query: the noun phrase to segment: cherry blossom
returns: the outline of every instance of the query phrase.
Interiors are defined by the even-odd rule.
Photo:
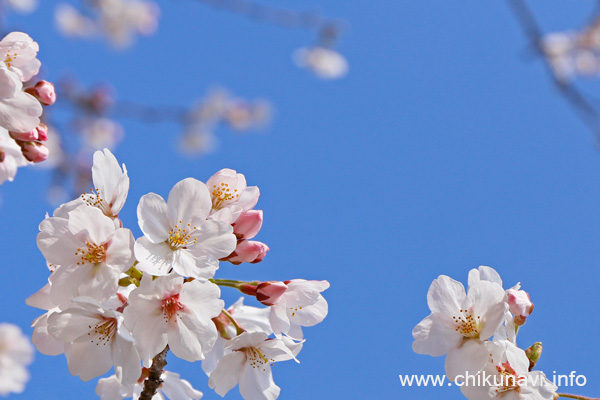
[[[232,227],[223,221],[206,220],[211,209],[210,195],[204,183],[189,177],[176,184],[171,191],[167,202],[159,195],[150,193],[141,197],[138,209],[138,221],[144,236],[135,242],[135,253],[139,262],[138,269],[156,275],[166,275],[172,271],[183,276],[198,278],[211,278],[218,268],[218,259],[227,256],[234,250],[236,242]]]
[[[431,284],[427,296],[427,302],[432,313],[418,324],[413,330],[413,349],[416,353],[437,356],[441,356],[461,346],[466,339],[484,340],[493,335],[504,319],[507,306],[505,302],[505,292],[499,284],[487,281],[480,281],[470,287],[467,294],[462,284],[442,274]]]
[[[80,297],[73,300],[73,306],[62,311],[51,314],[48,318],[48,332],[57,339],[72,344],[66,354],[71,374],[80,376],[83,381],[87,381],[93,378],[104,374],[113,366],[120,381],[127,383],[132,383],[136,382],[141,372],[140,358],[136,349],[134,339],[123,323],[123,314],[109,309],[104,309],[98,302],[90,298]]]
[[[20,393],[24,391],[26,382],[29,380],[29,374],[26,368],[31,362],[33,358],[33,348],[28,340],[23,334],[20,328],[12,324],[6,323],[0,323],[0,395],[5,396],[11,393]]]
[[[339,53],[331,49],[319,46],[312,47],[299,49],[294,53],[293,58],[296,64],[300,67],[308,69],[320,78],[327,79],[336,79],[344,77],[347,73],[349,68],[347,60]]]
[[[199,400],[203,396],[202,392],[195,390],[187,380],[181,379],[179,374],[167,371],[163,371],[161,377],[162,383],[156,394],[154,395],[153,400],[162,400],[166,399],[177,400]],[[121,400],[127,398],[132,398],[132,400],[138,400],[143,389],[143,380],[147,375],[143,373],[139,381],[134,384],[122,384],[115,375],[105,378],[100,379],[97,384],[96,393],[102,400]]]
[[[96,193],[90,194],[82,195],[83,200],[89,205],[97,207],[107,216],[113,218],[117,217],[126,200],[129,188],[129,179],[125,165],[123,164],[121,169],[116,158],[106,147],[103,152],[99,151],[95,152],[93,158],[92,175]]]
[[[268,339],[268,335],[263,332],[245,332],[226,343],[225,348],[232,351],[221,359],[209,378],[209,387],[213,388],[217,394],[223,396],[234,387],[239,384],[239,392],[245,400],[274,400],[279,396],[280,388],[274,383],[271,370],[271,363],[293,359],[297,361],[296,356],[302,347],[301,343],[294,344],[292,348],[288,347],[288,343],[293,343],[288,339]]]
[[[67,212],[67,218],[57,216],[45,219],[40,225],[40,232],[37,239],[38,246],[49,263],[61,266],[50,276],[51,288],[51,297],[54,303],[63,305],[76,296],[88,296],[100,301],[106,300],[117,291],[120,274],[132,266],[134,261],[133,252],[133,237],[130,230],[123,228],[116,228],[112,220],[104,215],[99,209],[83,205]]]
[[[230,224],[236,221],[242,212],[252,209],[257,203],[260,193],[257,186],[247,187],[245,176],[231,169],[226,168],[217,172],[208,180],[206,185],[210,193],[212,204],[211,219],[220,220]]]
[[[211,319],[218,316],[224,307],[224,302],[219,299],[220,293],[218,286],[210,282],[203,282],[196,280],[185,283],[182,277],[175,275],[170,275],[153,280],[149,277],[144,277],[139,288],[133,290],[129,298],[129,305],[124,309],[125,322],[131,329],[133,335],[137,341],[139,350],[145,366],[149,366],[151,358],[163,350],[167,344],[176,356],[188,361],[195,361],[204,359],[204,354],[212,348],[217,338],[217,330]]]
[[[0,184],[6,181],[13,181],[17,171],[18,167],[25,166],[30,164],[22,154],[20,147],[16,143],[9,135],[8,131],[0,127]]]
[[[303,339],[302,326],[310,327],[319,323],[327,316],[328,310],[328,303],[320,293],[330,287],[328,281],[309,281],[301,279],[295,279],[290,281],[286,281],[287,290],[276,299],[270,309],[270,324],[276,336],[280,338],[283,333],[295,339]]]

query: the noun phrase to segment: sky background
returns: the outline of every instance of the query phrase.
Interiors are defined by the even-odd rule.
[[[39,43],[44,76],[53,82],[70,72],[86,85],[108,81],[116,90],[119,99],[143,104],[188,106],[217,84],[244,98],[268,98],[275,107],[274,119],[264,133],[240,135],[219,129],[220,149],[200,159],[182,157],[177,149],[180,126],[169,123],[148,124],[122,119],[126,137],[114,151],[119,161],[126,164],[132,184],[127,203],[120,216],[137,238],[141,235],[135,213],[139,197],[151,191],[166,197],[173,184],[189,176],[205,181],[220,168],[234,168],[262,191],[257,208],[264,210],[265,223],[257,238],[272,248],[263,263],[235,266],[222,262],[217,278],[279,280],[298,278],[330,281],[332,287],[323,293],[329,304],[329,315],[320,325],[305,329],[306,343],[299,357],[300,363],[275,363],[274,380],[282,389],[280,399],[462,399],[458,388],[402,388],[397,374],[444,374],[443,359],[412,353],[412,328],[430,313],[425,298],[431,282],[443,273],[466,284],[468,270],[484,264],[496,268],[508,288],[520,281],[536,307],[517,338],[521,348],[542,340],[545,350],[537,367],[548,375],[575,372],[588,376],[585,388],[561,388],[562,392],[600,397],[599,319],[600,239],[600,146],[592,134],[555,91],[542,64],[527,52],[527,42],[504,1],[351,1],[343,0],[264,2],[300,11],[314,5],[326,16],[344,18],[349,27],[338,48],[350,61],[350,75],[338,81],[321,81],[292,64],[292,52],[313,42],[312,32],[282,29],[211,9],[191,0],[161,1],[160,31],[126,51],[114,51],[103,41],[65,40],[55,31],[51,18],[56,1],[44,0],[34,15],[7,15],[6,27],[27,32]],[[48,273],[35,241],[40,221],[55,208],[45,200],[51,174],[42,169],[21,168],[14,182],[0,186],[2,280],[0,321],[15,323],[30,335],[30,322],[42,312],[26,306],[23,300],[45,284]],[[10,399],[94,399],[95,380],[86,383],[68,373],[66,358],[37,355],[30,369],[32,376],[25,392]],[[529,2],[545,30],[575,29],[585,23],[594,4],[591,0]],[[210,389],[199,362],[192,364],[169,356],[167,369],[181,374],[209,399],[221,398]],[[233,289],[222,288],[228,306],[239,297]],[[225,398],[241,399],[235,387]],[[61,117],[59,104],[53,116]]]

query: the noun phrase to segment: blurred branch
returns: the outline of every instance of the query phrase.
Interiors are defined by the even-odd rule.
[[[534,15],[524,0],[506,0],[515,18],[521,27],[525,35],[528,39],[532,48],[543,60],[552,82],[558,91],[579,117],[589,128],[595,135],[600,142],[600,115],[597,109],[592,104],[589,98],[585,95],[576,87],[572,84],[558,78],[554,72],[542,44],[543,38],[543,33]],[[598,1],[596,8],[600,5]]]

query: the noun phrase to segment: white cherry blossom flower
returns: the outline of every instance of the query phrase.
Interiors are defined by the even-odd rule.
[[[20,148],[13,139],[9,136],[8,131],[0,127],[0,184],[6,181],[13,181],[17,171],[18,167],[29,165],[31,163],[26,160],[22,153]]]
[[[505,292],[499,284],[486,281],[481,281],[470,287],[467,294],[462,284],[442,274],[431,284],[427,296],[427,302],[432,313],[418,324],[413,330],[413,349],[416,353],[437,356],[441,356],[461,346],[466,339],[484,340],[492,336],[503,321],[507,307],[505,300]]]
[[[33,358],[33,348],[29,341],[18,326],[7,323],[0,323],[0,396],[5,396],[11,393],[20,393],[24,391],[26,382],[30,379],[26,366],[30,364]]]
[[[15,73],[21,82],[25,82],[29,80],[39,72],[41,62],[36,58],[39,50],[38,44],[28,35],[22,32],[11,32],[0,41],[0,55],[1,59],[11,72]]]
[[[163,371],[161,377],[162,383],[157,392],[153,397],[153,400],[162,400],[166,399],[175,400],[199,400],[203,396],[202,392],[195,390],[187,380],[181,379],[179,374],[167,371]],[[132,398],[132,400],[138,400],[143,389],[143,379],[147,378],[143,373],[141,379],[134,384],[121,384],[115,375],[105,378],[99,380],[96,390],[96,394],[103,400],[121,400],[127,398]]]
[[[218,267],[218,259],[228,256],[235,249],[236,241],[232,227],[224,222],[206,219],[211,211],[211,200],[206,186],[201,182],[191,177],[177,183],[170,192],[167,203],[160,195],[150,193],[141,197],[138,209],[138,221],[144,235],[135,242],[135,255],[139,262],[138,269],[154,275],[166,275],[173,271],[179,275],[197,278],[212,278]]]
[[[37,238],[38,246],[49,263],[61,266],[50,277],[51,288],[50,295],[55,304],[63,305],[78,296],[88,296],[100,301],[104,301],[117,292],[120,274],[132,266],[134,261],[133,252],[133,237],[130,229],[116,228],[112,220],[104,215],[99,209],[83,205],[68,212],[66,218],[57,216],[45,219],[40,225],[40,232]]]
[[[145,366],[149,367],[151,359],[168,345],[175,356],[188,361],[195,361],[204,359],[204,353],[208,352],[213,347],[218,335],[216,328],[211,319],[218,316],[223,308],[224,302],[219,299],[220,291],[218,286],[208,281],[204,282],[197,280],[185,283],[182,277],[172,275],[153,279],[145,275],[140,286],[131,293],[128,306],[124,310],[125,320],[137,341],[139,350]]]
[[[286,281],[287,289],[282,295],[275,300],[270,308],[270,323],[274,333],[278,338],[283,333],[295,339],[303,339],[302,326],[310,327],[319,323],[327,316],[328,310],[328,303],[320,293],[330,287],[328,281],[309,281],[301,279],[295,279],[290,281]]]
[[[232,339],[226,344],[226,349],[232,351],[220,360],[215,370],[209,376],[209,387],[213,388],[217,394],[223,396],[234,387],[239,384],[239,392],[245,400],[275,400],[279,396],[280,388],[274,383],[271,370],[271,363],[293,359],[297,361],[296,356],[302,347],[302,343],[295,343],[292,348],[288,347],[289,339],[268,339],[268,335],[263,332],[245,332]]]
[[[451,362],[456,364],[452,369],[460,370],[461,390],[467,399],[472,400],[489,399],[518,400],[553,400],[557,387],[540,371],[529,371],[529,360],[524,351],[507,340],[488,342],[483,343],[483,354],[486,358],[485,364],[480,367],[469,363],[464,354],[460,357],[454,358]]]
[[[255,206],[261,193],[257,186],[247,187],[245,176],[231,169],[226,168],[217,172],[207,181],[206,185],[210,193],[212,204],[211,219],[223,221],[229,224],[234,223],[242,213],[251,209]]]
[[[80,297],[73,300],[72,307],[52,314],[48,317],[48,331],[54,338],[72,344],[66,353],[70,374],[79,375],[82,380],[86,381],[106,373],[113,367],[119,380],[126,383],[135,383],[139,377],[141,372],[140,358],[135,346],[135,341],[123,323],[123,314],[111,310],[102,308],[98,302],[90,298]]]

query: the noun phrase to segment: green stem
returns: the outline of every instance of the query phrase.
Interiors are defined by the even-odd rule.
[[[221,286],[231,287],[239,289],[241,285],[257,285],[261,282],[255,281],[251,281],[251,282],[235,280],[223,279],[209,279],[211,282]]]
[[[600,399],[596,398],[589,397],[577,395],[569,394],[556,393],[560,397],[575,399],[580,400],[600,400]]]
[[[222,313],[230,320],[235,327],[236,329],[236,335],[239,335],[245,331],[239,324],[231,315],[227,310],[223,309]]]

